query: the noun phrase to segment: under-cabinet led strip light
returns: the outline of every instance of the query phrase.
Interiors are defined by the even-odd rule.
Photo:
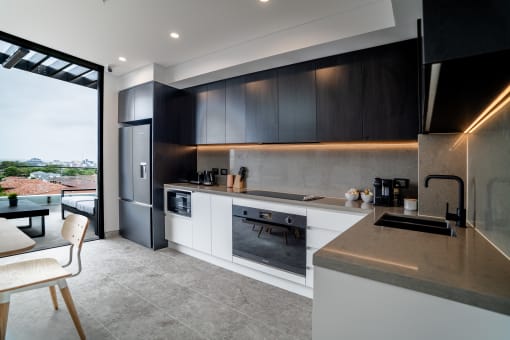
[[[488,107],[482,112],[464,132],[465,133],[471,133],[475,131],[479,127],[494,115],[498,112],[506,105],[510,102],[510,85],[508,85],[494,101],[490,103]]]

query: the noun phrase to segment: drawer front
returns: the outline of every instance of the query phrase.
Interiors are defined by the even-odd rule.
[[[338,231],[334,231],[323,229],[319,229],[311,227],[307,227],[307,247],[311,247],[317,249],[321,248],[342,233]]]
[[[165,238],[169,241],[189,247],[192,247],[193,241],[193,234],[192,223],[191,219],[183,217],[179,217],[174,215],[166,215],[165,218]]]
[[[326,210],[318,209],[307,209],[307,222],[308,226],[327,229],[342,232],[346,230],[363,218],[367,215],[362,213],[357,213],[335,212]]]

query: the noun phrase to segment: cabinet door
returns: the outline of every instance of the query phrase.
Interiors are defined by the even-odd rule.
[[[135,92],[134,109],[134,119],[137,120],[145,119],[149,119],[153,117],[154,99],[154,82],[144,84],[140,85],[134,88]]]
[[[417,139],[419,114],[418,99],[418,65],[416,40],[402,42],[378,47],[365,51],[363,56],[364,64],[364,102],[363,133],[365,139],[378,140]]]
[[[193,93],[186,92],[177,98],[177,107],[179,126],[178,138],[179,144],[184,145],[191,145],[195,144],[195,137],[194,116]]]
[[[226,83],[226,143],[244,143],[246,140],[245,132],[246,128],[246,114],[245,91],[245,81],[244,77],[240,77],[227,80]]]
[[[206,136],[206,140],[207,144],[218,144],[225,143],[225,130],[226,126],[225,107],[226,101],[225,94],[225,81],[221,81],[208,85],[207,100],[206,129],[207,129]]]
[[[195,139],[196,144],[206,144],[207,140],[207,106],[207,86],[200,86],[193,90],[195,98]]]
[[[246,97],[246,142],[253,143],[272,143],[278,141],[278,116],[277,93],[277,81],[275,69],[254,74],[246,77],[245,91]]]
[[[212,246],[212,255],[216,256],[231,262],[232,260],[232,198],[224,196],[211,195],[211,212]]]
[[[170,214],[165,215],[165,239],[172,242],[186,246],[191,248],[193,240],[192,241],[193,235],[193,227],[191,219],[186,217]]]
[[[118,93],[118,123],[133,121],[134,119],[134,89],[126,89]]]
[[[316,141],[316,104],[315,81],[315,63],[308,63],[283,68],[278,71],[278,134],[279,142],[311,142]]]
[[[211,203],[209,194],[194,192],[192,195],[192,211],[193,233],[193,248],[204,253],[211,254]]]
[[[361,62],[354,56],[350,54],[328,59],[320,63],[316,71],[317,101],[317,136],[318,141],[335,141],[358,140],[362,139],[363,124],[362,107],[363,100],[362,67]]]
[[[126,200],[133,200],[133,166],[132,168],[133,160],[132,152],[133,142],[133,127],[120,127],[119,130],[119,198]]]

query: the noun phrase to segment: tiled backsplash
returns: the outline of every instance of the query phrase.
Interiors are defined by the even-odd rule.
[[[198,169],[203,170],[224,165],[236,173],[242,165],[249,169],[247,181],[248,188],[253,188],[276,191],[323,195],[333,197],[342,197],[351,186],[359,189],[372,188],[373,177],[392,178],[409,178],[411,183],[410,195],[416,195],[417,175],[417,147],[402,148],[398,147],[394,149],[388,148],[379,149],[376,145],[372,148],[352,149],[325,148],[313,149],[313,147],[302,149],[285,148],[267,149],[263,147],[259,148],[255,146],[254,148],[236,148],[221,150],[198,150]]]
[[[473,133],[469,135],[468,144],[468,221],[472,222],[475,226],[503,251],[510,257],[510,205],[509,200],[510,194],[510,104],[507,104],[504,108]]]

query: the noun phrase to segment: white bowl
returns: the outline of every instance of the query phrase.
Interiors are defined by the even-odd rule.
[[[361,194],[361,198],[363,201],[363,202],[367,203],[371,203],[373,200],[374,195],[372,194],[365,194],[363,191]]]
[[[359,193],[354,194],[347,192],[345,194],[345,198],[349,201],[354,201],[358,199],[359,197]]]

